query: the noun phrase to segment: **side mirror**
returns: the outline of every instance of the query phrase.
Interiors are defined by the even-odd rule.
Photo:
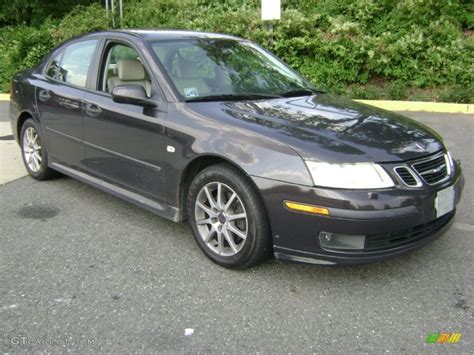
[[[119,85],[115,87],[112,91],[112,98],[114,102],[121,103],[143,106],[150,107],[156,106],[156,103],[150,100],[147,96],[145,90],[142,85],[132,84],[127,85]]]

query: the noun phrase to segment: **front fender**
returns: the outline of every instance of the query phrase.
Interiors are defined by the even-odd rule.
[[[312,186],[312,179],[301,157],[289,146],[263,134],[253,131],[242,125],[230,122],[225,118],[221,121],[217,119],[201,115],[186,108],[185,104],[170,105],[166,125],[166,146],[176,151],[166,153],[165,165],[167,169],[167,186],[169,193],[169,204],[178,206],[178,197],[176,193],[179,189],[186,167],[196,159],[205,156],[214,156],[228,161],[237,166],[249,176],[258,177],[287,182],[300,185]]]

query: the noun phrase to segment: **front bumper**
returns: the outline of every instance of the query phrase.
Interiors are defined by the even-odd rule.
[[[340,265],[359,264],[376,261],[403,254],[426,245],[446,232],[453,222],[455,210],[437,219],[434,203],[437,192],[452,185],[455,193],[454,206],[459,202],[464,184],[464,180],[460,166],[457,166],[453,177],[444,183],[436,186],[419,188],[405,188],[401,186],[391,189],[372,191],[315,188],[256,177],[252,178],[262,194],[272,229],[275,256],[278,260],[326,265]],[[367,243],[363,251],[338,251],[325,249],[321,246],[318,235],[320,231],[353,235],[366,235],[368,239],[377,239],[377,247],[369,247]],[[325,207],[330,210],[330,216],[315,215],[291,211],[284,207],[283,200],[290,200]]]

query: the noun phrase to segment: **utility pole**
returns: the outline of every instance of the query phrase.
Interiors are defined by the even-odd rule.
[[[119,0],[119,8],[120,24],[120,28],[124,27],[123,26],[123,7],[122,0]]]
[[[108,27],[110,23],[109,14],[109,0],[105,0],[105,4],[107,19],[107,25]]]
[[[107,20],[109,24],[109,1],[110,1],[111,12],[112,20],[112,27],[115,28],[115,11],[114,0],[109,0],[105,0],[105,5],[107,16]],[[123,24],[123,0],[119,0],[119,8],[120,24],[120,28],[122,28]]]
[[[281,16],[281,0],[261,0],[261,17],[262,21],[268,21],[268,30],[270,34],[270,42],[269,44],[272,48],[273,44],[273,25],[272,20],[280,20]]]
[[[112,20],[112,27],[115,28],[114,10],[114,0],[111,0],[111,4]]]

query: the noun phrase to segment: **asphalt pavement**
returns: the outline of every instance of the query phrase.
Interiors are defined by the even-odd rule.
[[[362,266],[329,268],[294,264],[281,264],[271,260],[250,270],[232,271],[216,266],[205,257],[194,242],[188,225],[173,223],[82,183],[65,177],[43,183],[24,177],[0,186],[0,351],[10,354],[25,351],[62,352],[202,352],[333,353],[348,354],[356,352],[371,353],[393,352],[398,353],[445,352],[472,353],[474,349],[474,225],[473,216],[474,202],[471,178],[474,173],[474,117],[465,115],[406,113],[440,131],[454,155],[462,161],[467,183],[454,225],[446,235],[422,249],[399,258]],[[459,344],[426,344],[427,334],[440,332],[463,333]]]

